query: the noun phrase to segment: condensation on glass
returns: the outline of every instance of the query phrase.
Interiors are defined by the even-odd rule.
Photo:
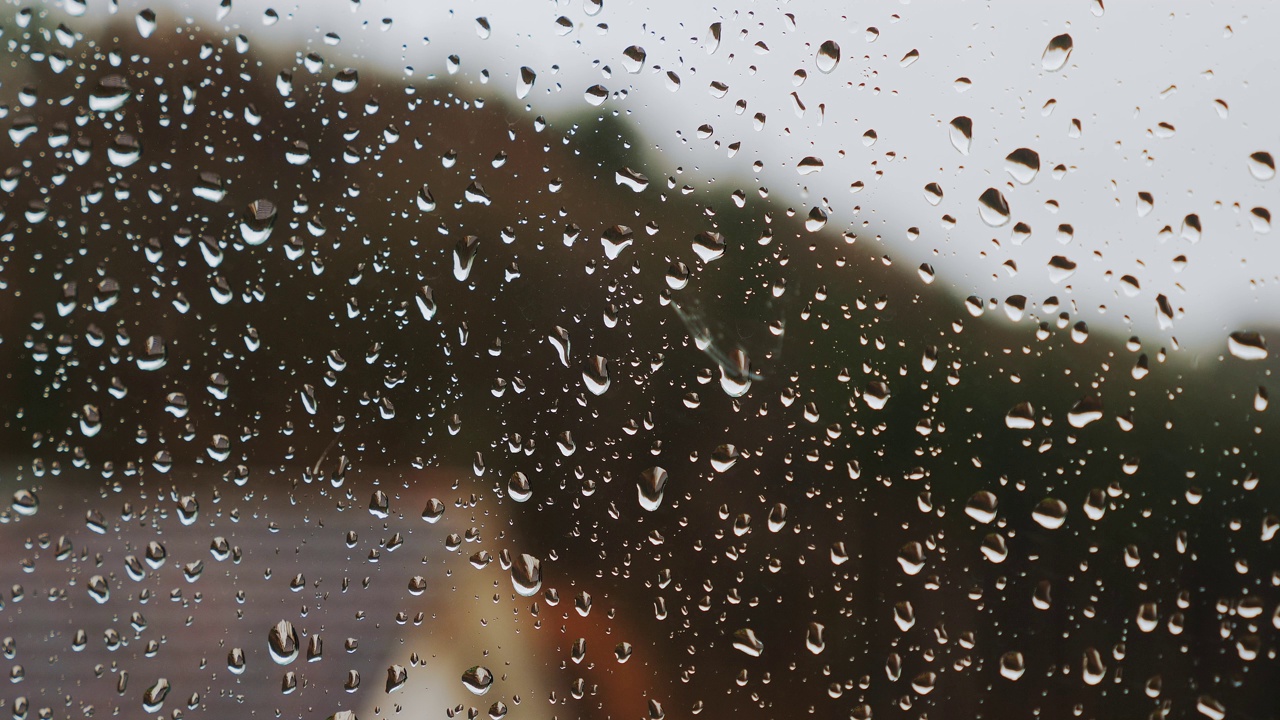
[[[0,711],[14,720],[121,716],[675,718],[1274,717],[1280,614],[1276,424],[1269,409],[1280,253],[1271,235],[1279,80],[1265,65],[1278,12],[1262,5],[849,5],[838,3],[634,4],[613,0],[273,3],[256,0],[61,0],[0,7],[0,371],[0,491],[0,649],[8,676]]]

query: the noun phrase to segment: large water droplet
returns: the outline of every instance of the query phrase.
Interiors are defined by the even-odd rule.
[[[647,56],[646,52],[643,48],[633,45],[626,48],[623,52],[623,66],[626,71],[632,74],[639,73],[643,67]]]
[[[143,708],[146,713],[155,713],[160,710],[170,690],[170,682],[164,677],[160,678],[143,693]]]
[[[132,90],[121,75],[111,74],[100,79],[90,96],[88,103],[90,110],[96,112],[109,113],[120,109],[132,96]]]
[[[1056,72],[1066,65],[1073,48],[1073,40],[1069,34],[1061,34],[1051,39],[1042,54],[1042,66],[1046,71]]]
[[[524,597],[529,597],[538,593],[542,586],[542,578],[541,563],[539,559],[529,554],[521,554],[514,558],[510,571],[513,587],[518,594]]]
[[[999,227],[1008,223],[1010,219],[1010,209],[1006,200],[1002,193],[997,188],[988,188],[979,196],[979,214],[984,223],[992,227]]]
[[[459,281],[465,282],[469,277],[475,259],[478,253],[479,237],[472,235],[467,235],[456,244],[453,256],[453,275]]]
[[[763,653],[764,647],[764,643],[756,635],[753,629],[749,628],[744,628],[734,631],[732,638],[733,647],[752,657],[758,657]]]
[[[656,466],[647,469],[641,473],[637,486],[640,504],[643,509],[651,512],[657,510],[661,505],[668,478],[667,470]]]
[[[337,92],[346,94],[352,92],[357,88],[359,81],[358,71],[353,68],[345,68],[337,73],[333,79],[331,85]]]
[[[1040,168],[1040,159],[1038,153],[1028,148],[1018,148],[1006,156],[1006,169],[1015,180],[1022,184],[1028,184],[1034,180]]]
[[[826,40],[820,45],[815,58],[815,62],[818,69],[824,73],[830,73],[835,70],[839,63],[841,58],[841,51],[839,46],[834,40]]]
[[[461,678],[463,685],[471,692],[476,695],[483,695],[488,692],[493,683],[494,678],[490,670],[486,667],[477,665],[470,668],[464,672]]]
[[[520,68],[516,92],[518,99],[524,99],[528,97],[536,81],[536,73],[530,67],[524,66]]]
[[[1228,348],[1231,355],[1239,359],[1253,361],[1266,359],[1268,355],[1267,345],[1264,337],[1256,332],[1237,331],[1230,334],[1228,338]]]
[[[278,210],[270,200],[260,199],[249,204],[241,219],[240,228],[242,238],[248,244],[254,246],[261,245],[269,239],[278,215]]]
[[[967,156],[970,152],[972,141],[973,124],[971,119],[966,116],[958,116],[951,121],[949,125],[949,135],[951,143],[956,150]]]
[[[1249,160],[1249,170],[1252,176],[1256,179],[1264,181],[1270,180],[1275,177],[1276,173],[1275,161],[1270,152],[1260,151],[1250,155]]]
[[[271,658],[279,665],[288,665],[298,658],[300,647],[298,634],[291,622],[287,620],[281,620],[272,627],[268,634],[268,645]]]
[[[726,246],[725,238],[719,232],[700,232],[693,238],[692,249],[704,263],[709,263],[723,257]]]

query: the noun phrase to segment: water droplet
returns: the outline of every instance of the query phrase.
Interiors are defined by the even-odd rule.
[[[998,533],[991,533],[983,538],[980,548],[983,555],[988,561],[998,564],[1003,562],[1008,556],[1008,551],[1007,542],[1004,536]]]
[[[1276,173],[1275,162],[1271,153],[1263,151],[1258,151],[1250,155],[1248,164],[1250,173],[1255,179],[1265,181],[1270,180],[1275,177]]]
[[[604,394],[610,386],[610,380],[608,370],[608,360],[600,356],[595,356],[588,361],[583,373],[584,384],[592,394],[598,396]]]
[[[1028,148],[1018,148],[1006,156],[1006,169],[1013,178],[1018,182],[1025,185],[1031,183],[1035,178],[1040,168],[1040,159],[1038,153]]]
[[[645,175],[629,167],[623,167],[616,172],[615,181],[618,185],[622,185],[627,187],[633,191],[638,193],[644,191],[648,186],[650,181]]]
[[[694,238],[692,245],[693,250],[703,263],[710,263],[724,256],[726,243],[724,236],[717,232],[699,232]]]
[[[170,690],[170,684],[168,680],[162,677],[156,680],[157,681],[144,692],[142,702],[145,713],[155,713],[160,710]]]
[[[483,666],[476,665],[470,668],[464,672],[461,678],[463,685],[471,692],[476,695],[483,695],[488,692],[494,681],[494,677],[489,669]]]
[[[513,587],[518,594],[524,597],[530,597],[538,593],[542,586],[542,578],[541,563],[539,559],[529,554],[519,554],[513,561],[510,571]]]
[[[824,163],[821,159],[813,156],[807,156],[799,161],[796,166],[799,174],[803,176],[819,172],[823,169]]]
[[[1010,651],[1003,654],[1000,661],[1000,674],[1007,679],[1015,681],[1022,677],[1025,672],[1025,660],[1022,653],[1015,651]]]
[[[609,93],[608,89],[601,85],[597,84],[587,88],[584,92],[584,99],[591,105],[597,107],[601,105],[608,99]]]
[[[917,575],[923,568],[925,561],[923,544],[915,541],[907,543],[900,548],[897,559],[901,568],[906,575]]]
[[[1082,678],[1086,685],[1098,685],[1104,678],[1106,671],[1106,667],[1099,652],[1096,648],[1090,647],[1085,650],[1082,663]]]
[[[668,475],[665,469],[656,466],[647,469],[641,473],[639,480],[637,484],[640,505],[644,509],[651,512],[657,510],[661,504],[668,479]]]
[[[749,628],[744,628],[734,631],[732,638],[733,647],[752,657],[759,657],[763,652],[764,648],[764,644],[756,635],[753,629]]]
[[[935,182],[930,182],[924,188],[924,195],[926,200],[930,205],[935,206],[939,205],[943,199],[944,195],[944,191],[939,184]]]
[[[1095,396],[1086,396],[1077,402],[1068,413],[1068,423],[1075,428],[1081,428],[1102,418],[1103,412],[1102,400]]]
[[[132,96],[132,91],[122,75],[112,74],[100,79],[89,97],[88,106],[93,112],[109,113],[120,109]]]
[[[34,515],[38,512],[39,506],[39,499],[35,492],[27,489],[20,489],[14,493],[11,506],[14,512],[23,517],[29,517]]]
[[[805,221],[805,227],[808,232],[815,233],[823,229],[827,223],[828,217],[827,213],[821,208],[814,206],[810,211]]]
[[[244,653],[241,648],[234,648],[228,652],[227,661],[228,670],[234,675],[239,675],[243,674],[246,668],[246,661]]]
[[[1228,348],[1231,355],[1239,359],[1251,361],[1262,360],[1268,358],[1268,352],[1265,338],[1257,332],[1238,331],[1230,334],[1228,338]]]
[[[167,351],[163,338],[157,335],[152,335],[144,342],[142,354],[137,357],[137,364],[140,370],[153,371],[163,368],[167,361]]]
[[[1066,65],[1073,48],[1073,38],[1068,34],[1061,34],[1051,39],[1042,54],[1042,67],[1047,71],[1056,72]]]
[[[1046,498],[1039,503],[1032,512],[1033,519],[1042,527],[1049,529],[1058,529],[1064,525],[1068,509],[1066,503],[1054,498]]]
[[[369,511],[371,515],[380,519],[386,519],[390,514],[390,498],[383,490],[376,490],[371,495],[369,503]]]
[[[140,159],[142,152],[141,141],[134,135],[127,133],[120,133],[114,137],[107,150],[108,160],[117,167],[124,168],[132,166]]]
[[[806,637],[806,647],[812,654],[817,655],[822,653],[826,646],[824,635],[825,626],[821,623],[815,622],[809,622]]]
[[[970,152],[972,142],[973,124],[971,119],[966,116],[958,116],[951,121],[949,125],[949,135],[952,146],[964,155],[968,156]]]
[[[991,227],[999,227],[1008,223],[1010,219],[1010,209],[1006,200],[1002,193],[997,188],[988,188],[979,196],[979,214],[984,223]]]
[[[622,252],[634,242],[634,234],[630,227],[623,225],[614,225],[603,232],[601,236],[601,242],[606,258],[613,261],[618,258]]]
[[[107,580],[101,575],[94,575],[88,579],[86,586],[88,593],[93,600],[100,604],[104,604],[110,600],[110,589]]]
[[[157,27],[157,15],[152,9],[148,8],[139,12],[136,17],[136,25],[140,35],[145,39],[150,37],[155,31]]]
[[[359,81],[358,70],[348,67],[338,72],[332,80],[331,84],[334,90],[344,94],[353,92],[357,88]]]
[[[453,275],[459,281],[464,282],[468,280],[475,259],[478,253],[479,237],[472,235],[467,235],[456,244],[453,256]]]
[[[522,100],[528,97],[536,81],[536,74],[534,70],[526,66],[522,66],[519,71],[516,90],[517,98]]]
[[[815,62],[818,69],[824,73],[830,73],[834,71],[840,62],[841,56],[841,51],[839,46],[834,40],[826,40],[820,45],[815,58]]]
[[[435,210],[437,206],[434,198],[427,184],[423,184],[416,196],[416,202],[419,209],[423,212],[431,212]]]
[[[240,228],[242,238],[248,245],[255,246],[263,244],[270,237],[279,212],[274,204],[270,200],[260,199],[249,204],[241,219]]]
[[[403,665],[393,664],[388,667],[385,691],[388,695],[403,688],[406,683],[408,678],[407,670]]]
[[[1200,695],[1197,699],[1196,704],[1196,708],[1199,713],[1213,720],[1224,720],[1227,715],[1226,707],[1220,702],[1208,695]]]
[[[640,72],[644,65],[647,55],[645,50],[638,46],[633,45],[626,48],[623,52],[623,64],[624,68],[628,73],[635,74]]]
[[[618,663],[626,663],[630,658],[633,652],[633,648],[630,642],[619,642],[615,647],[614,653]]]
[[[785,527],[788,517],[788,509],[786,505],[782,503],[776,503],[771,509],[767,518],[767,526],[770,532],[778,533]]]
[[[273,661],[280,665],[288,665],[298,658],[300,648],[298,634],[291,622],[287,620],[282,620],[272,626],[268,633],[268,648]]]
[[[967,503],[965,509],[965,514],[980,523],[988,524],[995,519],[998,506],[998,497],[989,491],[979,491],[972,496]]]
[[[1075,262],[1063,256],[1052,256],[1048,264],[1050,281],[1055,284],[1060,283],[1070,278],[1075,272],[1078,266]]]

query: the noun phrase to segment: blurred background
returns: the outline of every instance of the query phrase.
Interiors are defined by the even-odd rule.
[[[232,712],[261,716],[659,718],[736,712],[752,717],[1274,717],[1280,582],[1268,340],[1273,324],[1269,196],[1274,180],[1271,76],[1259,72],[1272,10],[1260,3],[1164,11],[1143,7],[906,4],[855,17],[837,6],[654,7],[620,3],[142,3],[4,5],[0,243],[3,483],[0,643],[11,681],[0,702],[16,719],[138,713],[175,718]]]

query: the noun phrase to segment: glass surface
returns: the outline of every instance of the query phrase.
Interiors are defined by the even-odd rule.
[[[372,2],[65,0],[0,6],[0,372],[0,553],[0,650],[11,681],[0,694],[0,717],[545,718],[1277,718],[1280,498],[1268,339],[1280,329],[1276,242],[1271,234],[1280,78],[1267,67],[1280,12],[1268,4],[905,3]]]

